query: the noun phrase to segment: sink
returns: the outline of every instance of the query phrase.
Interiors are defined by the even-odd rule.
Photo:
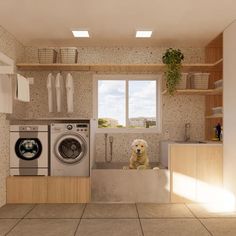
[[[189,140],[191,141],[175,141],[176,143],[189,144],[205,144],[208,142],[204,141],[193,141]]]

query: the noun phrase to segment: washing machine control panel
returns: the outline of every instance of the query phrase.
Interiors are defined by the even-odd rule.
[[[75,123],[77,124],[66,124],[65,129],[69,131],[74,130],[72,131],[83,132],[85,133],[89,132],[89,124],[79,123]]]
[[[82,132],[80,131],[85,132],[89,131],[88,126],[88,124],[76,124],[76,130]]]

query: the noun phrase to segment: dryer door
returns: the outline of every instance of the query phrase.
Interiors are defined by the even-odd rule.
[[[23,160],[30,161],[39,158],[42,152],[42,146],[41,141],[37,138],[19,138],[16,143],[15,146],[15,152],[18,157]]]
[[[83,137],[78,134],[67,134],[60,137],[59,138],[55,144],[55,148],[54,150],[57,157],[61,162],[69,164],[73,164],[82,161],[86,154],[87,150],[87,146],[85,141]]]

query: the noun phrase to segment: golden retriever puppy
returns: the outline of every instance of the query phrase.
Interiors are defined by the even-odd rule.
[[[131,146],[132,150],[132,155],[131,153],[129,168],[132,169],[146,169],[150,168],[149,165],[149,160],[147,154],[147,148],[148,146],[146,141],[142,139],[137,139],[135,140],[134,140]]]

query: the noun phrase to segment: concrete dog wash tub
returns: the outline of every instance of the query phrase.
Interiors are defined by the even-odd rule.
[[[91,177],[91,193],[93,202],[141,202],[164,203],[168,203],[170,199],[170,175],[169,170],[159,167],[161,169],[153,169],[137,170],[123,169],[123,166],[128,166],[128,164],[120,162],[112,163],[99,162],[95,164],[92,170]],[[150,163],[153,168],[159,165],[156,163]]]

